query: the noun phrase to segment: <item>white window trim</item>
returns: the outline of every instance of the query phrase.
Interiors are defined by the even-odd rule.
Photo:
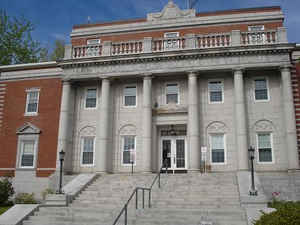
[[[39,102],[40,92],[40,88],[29,88],[31,89],[27,89],[26,92],[26,98],[25,113],[24,115],[27,116],[36,116],[38,115],[39,107]],[[28,112],[29,98],[29,93],[31,92],[38,92],[37,101],[37,107],[36,112]]]
[[[268,77],[264,76],[260,77],[254,77],[253,80],[253,92],[254,102],[269,102],[270,100],[270,94],[269,81]],[[268,99],[260,100],[256,100],[255,91],[255,80],[259,80],[257,79],[264,79],[266,80],[266,84],[267,90]]]
[[[121,135],[121,141],[122,139],[121,148],[121,165],[125,167],[133,166],[132,165],[131,163],[126,164],[128,163],[123,163],[123,158],[124,144],[124,140],[126,136],[129,136],[134,137],[135,141],[134,140],[135,144],[134,152],[135,154],[135,161],[133,165],[135,166],[136,166],[137,159],[136,144],[136,135]]]
[[[224,102],[224,79],[209,79],[207,84],[208,92],[208,103],[211,104],[223,104]],[[218,102],[211,102],[210,98],[210,94],[209,85],[210,82],[221,82],[222,86],[222,101]]]
[[[210,153],[210,161],[211,165],[227,165],[227,149],[226,138],[226,134],[224,133],[210,133],[209,136],[209,143],[210,147],[209,145]],[[224,147],[224,162],[212,162],[212,136],[214,135],[223,135]]]
[[[16,167],[18,169],[35,169],[36,167],[38,155],[37,156],[38,151],[39,139],[39,134],[29,135],[23,134],[25,135],[19,135],[18,138],[17,154]],[[23,149],[24,141],[34,141],[34,151],[33,166],[21,166],[22,161],[21,158],[23,154]]]
[[[91,135],[90,136],[88,135],[84,135],[86,136],[81,136],[81,146],[80,144],[81,148],[80,146],[81,151],[80,160],[80,166],[83,167],[94,167],[95,165],[95,147],[96,143],[95,139],[96,140],[95,136]],[[84,142],[84,138],[93,138],[93,163],[91,164],[83,164],[83,158]]]
[[[165,100],[164,104],[167,105],[172,105],[172,103],[167,103],[167,85],[174,84],[176,84],[178,87],[178,91],[177,100],[178,100],[176,104],[176,105],[180,105],[180,83],[178,82],[169,82],[165,83],[165,95],[164,100]]]
[[[257,132],[256,135],[256,157],[255,155],[257,163],[258,164],[275,164],[274,152],[273,147],[273,133],[271,132]],[[258,139],[258,135],[260,134],[270,134],[271,151],[272,161],[270,162],[263,162],[259,161],[259,152]]]
[[[123,91],[122,95],[123,93],[123,99],[122,97],[123,101],[123,107],[126,108],[137,108],[138,104],[138,93],[137,95],[138,91],[138,86],[135,82],[134,84],[127,84],[123,86]],[[125,103],[125,92],[124,94],[126,87],[131,87],[134,86],[136,87],[136,96],[135,94],[136,100],[136,104],[131,106],[126,106]]]
[[[165,32],[164,34],[164,38],[168,38],[169,37],[165,37],[169,34],[176,34],[176,38],[179,37],[179,32]]]
[[[90,87],[86,87],[84,90],[84,109],[87,110],[94,110],[98,108],[98,88],[96,86],[92,86]],[[89,89],[96,89],[96,106],[94,107],[86,107],[87,93]]]

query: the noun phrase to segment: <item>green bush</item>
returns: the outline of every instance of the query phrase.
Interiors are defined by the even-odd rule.
[[[15,203],[18,204],[36,204],[37,202],[34,197],[34,193],[31,194],[27,193],[19,193],[15,198]]]
[[[5,178],[0,180],[0,205],[4,206],[6,205],[10,205],[9,198],[15,193],[12,184],[11,179],[7,178]]]
[[[268,205],[271,207],[277,209],[277,211],[267,214],[264,213],[258,221],[256,221],[255,225],[299,225],[300,223],[300,202],[290,202],[278,201],[274,201]]]

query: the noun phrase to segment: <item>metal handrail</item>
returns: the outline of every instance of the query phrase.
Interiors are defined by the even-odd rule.
[[[161,187],[160,180],[160,176],[163,169],[165,167],[166,172],[167,170],[167,159],[165,159],[158,173],[154,179],[150,187],[151,188],[140,187],[136,187],[123,207],[118,215],[114,221],[113,225],[116,225],[120,218],[123,214],[124,212],[124,225],[127,225],[128,223],[128,218],[127,220],[128,214],[128,206],[130,202],[133,198],[134,196],[136,197],[135,201],[136,199],[135,206],[137,210],[138,208],[138,191],[141,190],[142,190],[143,195],[142,200],[142,207],[144,210],[145,206],[145,191],[148,191],[149,195],[148,196],[148,207],[151,208],[151,195],[152,189],[157,180],[158,180],[158,185],[159,189]]]

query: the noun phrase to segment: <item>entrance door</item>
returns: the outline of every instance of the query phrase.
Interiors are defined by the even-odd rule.
[[[164,137],[162,140],[162,163],[166,162],[168,170],[172,170],[170,171],[175,172],[182,170],[185,171],[187,167],[186,162],[186,144],[185,137],[179,137],[175,136],[177,137]]]

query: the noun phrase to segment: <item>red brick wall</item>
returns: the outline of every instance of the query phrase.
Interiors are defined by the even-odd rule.
[[[296,121],[297,137],[299,156],[299,164],[300,162],[300,62],[294,64],[291,73],[292,71],[291,77],[292,75],[292,83],[294,98],[295,111]]]
[[[6,86],[6,91],[4,101],[2,126],[0,129],[0,168],[16,168],[17,143],[18,137],[16,134],[17,129],[24,125],[25,122],[29,122],[41,129],[41,133],[39,139],[37,162],[36,168],[56,168],[56,154],[58,134],[60,105],[62,86],[61,79],[55,78],[44,79],[24,80],[5,82]],[[38,111],[38,116],[24,116],[26,101],[26,89],[33,88],[33,87],[40,88]],[[52,171],[37,171],[37,176],[41,176],[50,175]],[[0,175],[4,173],[8,171],[0,171]]]

